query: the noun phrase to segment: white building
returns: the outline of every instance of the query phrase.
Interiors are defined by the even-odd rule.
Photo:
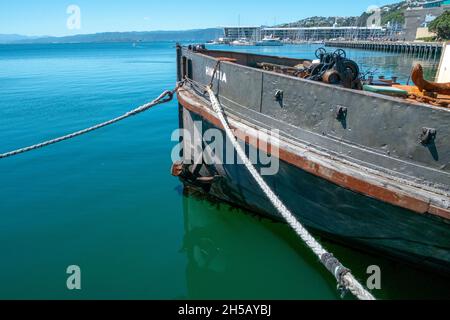
[[[363,40],[367,39],[380,38],[384,36],[387,31],[381,27],[314,27],[310,28],[294,27],[292,28],[263,28],[262,31],[263,35],[273,35],[282,39],[301,40],[325,40],[342,38],[349,39],[356,39]]]
[[[261,27],[256,27],[248,26],[246,27],[224,27],[224,36],[226,40],[233,41],[242,38],[258,40],[260,39],[261,31]]]
[[[293,27],[282,28],[268,27],[225,27],[224,32],[225,38],[231,41],[241,38],[245,38],[255,40],[259,40],[263,37],[272,35],[281,39],[300,40],[325,40],[342,38],[351,39],[358,39],[363,40],[377,38],[383,38],[386,34],[386,29],[379,27],[334,27],[315,27],[311,28]]]

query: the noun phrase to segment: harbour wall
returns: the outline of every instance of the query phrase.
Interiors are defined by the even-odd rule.
[[[439,60],[443,51],[444,44],[440,42],[429,42],[425,43],[417,42],[394,42],[372,41],[325,41],[326,46],[358,49],[379,51],[408,54],[419,58]]]

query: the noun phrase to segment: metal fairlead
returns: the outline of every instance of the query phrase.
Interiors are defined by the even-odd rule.
[[[178,177],[182,176],[184,168],[183,167],[183,162],[181,161],[177,161],[172,165],[171,172],[172,176],[177,177]]]
[[[339,106],[336,106],[336,119],[339,120],[345,120],[347,116],[348,112],[348,111],[347,107],[341,106],[337,105]]]
[[[422,132],[420,135],[419,140],[421,144],[426,146],[427,145],[431,144],[435,139],[437,134],[437,130],[433,128],[424,128],[426,127],[422,128]]]
[[[281,90],[277,90],[274,97],[275,97],[275,100],[279,102],[282,102],[284,97],[284,92]]]

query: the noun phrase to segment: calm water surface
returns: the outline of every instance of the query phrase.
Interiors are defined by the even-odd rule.
[[[172,142],[170,138],[173,130],[177,128],[177,105],[175,101],[117,125],[77,139],[20,156],[0,161],[0,298],[44,298],[75,299],[83,298],[162,299],[256,298],[265,299],[338,299],[334,280],[285,225],[258,218],[239,210],[192,196],[183,196],[179,181],[170,176]],[[174,43],[122,44],[17,45],[0,45],[0,153],[74,131],[121,114],[156,97],[161,91],[174,86],[176,69]],[[450,281],[379,257],[365,254],[322,240],[323,244],[340,258],[359,278],[366,279],[366,267],[375,264],[382,268],[382,290],[374,293],[379,298],[405,298],[450,297]],[[350,58],[355,59],[365,69],[377,69],[386,76],[395,75],[406,81],[415,59],[385,53],[348,50]],[[275,48],[243,48],[233,49],[295,57],[312,58],[316,46],[287,46]],[[70,265],[80,265],[82,272],[82,291],[71,292],[66,289],[66,268]],[[434,77],[435,69],[431,61],[424,61],[428,77]]]

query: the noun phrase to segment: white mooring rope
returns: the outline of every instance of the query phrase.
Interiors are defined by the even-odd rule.
[[[110,125],[125,119],[143,112],[157,105],[168,102],[172,100],[174,94],[183,83],[181,82],[174,90],[170,91],[165,91],[157,98],[151,102],[138,107],[133,110],[113,119],[70,134],[40,143],[27,147],[19,149],[6,153],[0,154],[0,159],[10,157],[30,151],[45,147],[54,144],[77,137],[82,135],[93,131]]]
[[[229,139],[232,143],[242,161],[266,196],[267,196],[273,205],[297,234],[306,244],[319,258],[322,263],[336,278],[340,286],[349,291],[356,297],[361,300],[375,300],[374,296],[365,289],[354,277],[349,270],[344,267],[340,262],[324,249],[321,245],[303,226],[278,197],[260,175],[247,157],[244,151],[236,139],[225,118],[223,110],[210,85],[206,89],[209,95],[212,106],[220,121]]]

